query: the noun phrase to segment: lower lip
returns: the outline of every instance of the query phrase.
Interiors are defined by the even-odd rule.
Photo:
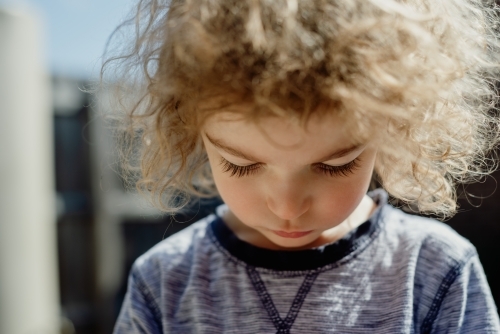
[[[286,238],[300,238],[307,235],[311,233],[313,231],[297,232],[292,232],[276,231],[272,230],[273,233],[281,237]]]

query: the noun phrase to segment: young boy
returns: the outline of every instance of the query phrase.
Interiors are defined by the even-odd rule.
[[[474,246],[440,222],[406,214],[386,203],[389,194],[425,212],[447,217],[456,211],[455,185],[473,180],[490,171],[485,157],[498,143],[498,120],[491,109],[497,98],[492,83],[498,67],[499,44],[493,30],[498,21],[496,7],[479,1],[377,0],[311,1],[210,0],[161,2],[152,0],[138,4],[134,47],[118,59],[125,60],[124,69],[135,70],[139,64],[142,75],[127,76],[145,83],[145,95],[128,113],[129,134],[124,153],[135,154],[139,143],[142,178],[138,183],[165,212],[174,213],[190,202],[190,196],[220,196],[225,204],[212,214],[155,246],[136,261],[130,273],[128,290],[114,333],[500,333],[498,315]],[[384,189],[366,192],[375,173]]]

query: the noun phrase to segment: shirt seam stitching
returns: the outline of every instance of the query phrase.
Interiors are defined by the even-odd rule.
[[[449,291],[449,290],[458,277],[462,272],[465,267],[474,256],[476,253],[474,249],[471,249],[466,255],[462,261],[457,261],[457,263],[449,270],[447,274],[443,279],[440,285],[432,303],[426,316],[423,321],[422,326],[421,333],[426,334],[431,333],[435,320],[436,320],[443,301]]]
[[[143,280],[138,272],[137,272],[132,271],[132,276],[136,282],[136,285],[139,291],[142,293],[145,298],[147,304],[152,308],[153,312],[153,314],[156,320],[160,327],[160,330],[163,331],[163,325],[161,319],[162,319],[161,315],[161,311],[159,306],[158,304],[154,299],[153,295]]]

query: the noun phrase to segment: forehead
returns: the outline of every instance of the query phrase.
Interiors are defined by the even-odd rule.
[[[252,122],[237,114],[223,112],[208,118],[202,130],[212,138],[216,139],[233,148],[267,160],[288,160],[299,159],[313,160],[337,150],[348,148],[361,143],[356,143],[347,135],[341,119],[335,115],[313,116],[303,125],[293,119],[280,117],[265,117]]]

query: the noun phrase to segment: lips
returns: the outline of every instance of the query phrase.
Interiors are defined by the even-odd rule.
[[[307,235],[311,233],[312,231],[297,232],[293,232],[277,231],[272,230],[270,231],[277,235],[284,238],[300,238]]]

